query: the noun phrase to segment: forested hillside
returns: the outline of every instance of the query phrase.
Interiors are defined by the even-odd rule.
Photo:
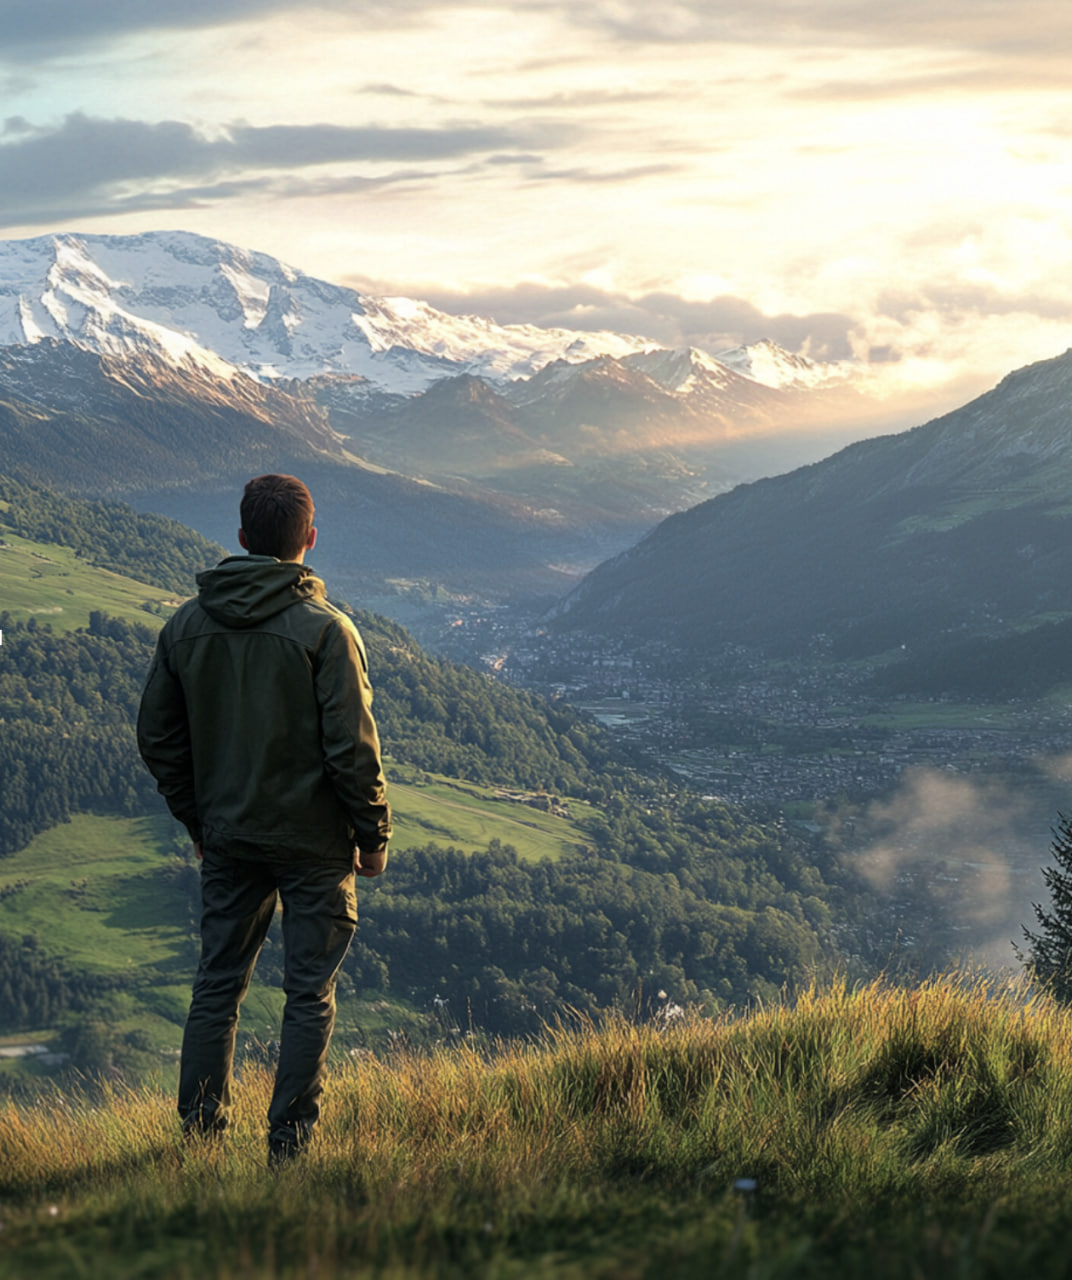
[[[154,784],[137,757],[133,726],[142,685],[155,641],[155,629],[94,613],[88,628],[59,633],[33,619],[25,624],[0,611],[4,639],[0,659],[0,854],[20,848],[35,834],[80,811],[140,812],[154,802]],[[473,671],[428,657],[400,627],[373,614],[357,618],[368,647],[375,686],[375,709],[386,751],[398,762],[477,781],[596,797],[612,794],[629,772],[614,756],[607,735],[568,708],[550,708],[533,697],[514,692]]]
[[[621,816],[584,855],[533,864],[521,861],[510,848],[492,848],[479,857],[434,847],[409,853],[365,895],[362,924],[345,969],[356,986],[374,985],[426,1007],[430,1000],[451,1026],[464,1028],[470,1015],[480,1027],[503,1033],[533,1032],[569,1009],[591,1014],[610,1007],[641,1008],[648,1016],[694,1001],[709,1010],[756,995],[775,997],[783,986],[829,970],[832,964],[830,889],[818,872],[768,833],[740,820],[730,833],[711,829],[730,816],[713,805],[696,809],[689,819],[671,807],[647,814],[623,800]]]
[[[138,514],[126,503],[79,500],[0,474],[0,528],[35,540],[71,548],[90,563],[185,596],[192,593],[194,575],[226,554],[223,548],[173,520],[154,514]]]
[[[13,621],[6,612],[0,612],[3,639],[0,663],[0,855],[23,847],[35,834],[68,819],[71,813],[90,810],[123,813],[140,812],[155,803],[153,781],[137,761],[133,726],[141,685],[156,636],[151,629],[95,614],[88,629],[54,634],[47,626]]]
[[[728,807],[681,792],[662,779],[644,776],[618,755],[607,734],[573,710],[513,691],[482,674],[429,656],[400,627],[372,614],[358,614],[370,655],[377,715],[390,769],[401,764],[458,778],[588,799],[602,816],[585,819],[586,848],[550,862],[524,862],[507,846],[475,851],[428,847],[396,857],[384,879],[364,888],[360,936],[347,963],[347,989],[376,990],[463,1022],[469,1009],[482,1026],[504,1032],[530,1029],[564,1004],[590,1011],[630,1000],[638,990],[713,1004],[774,989],[832,960],[837,876],[815,868],[805,847],[780,828],[758,826]],[[88,627],[66,632],[0,614],[4,637],[0,663],[0,853],[11,853],[74,813],[135,814],[159,812],[160,802],[135,750],[133,719],[159,619],[133,624],[95,612]],[[34,533],[60,532],[68,520],[87,530],[97,518],[121,527],[127,513],[42,498]],[[178,532],[172,557],[168,521],[157,525],[158,574],[179,583],[193,551]],[[58,1004],[80,1000],[78,984],[54,974]],[[155,892],[196,892],[196,880],[161,878]],[[277,949],[268,946],[261,966],[268,979],[279,979]],[[50,1002],[37,998],[25,1004],[25,1021],[35,1022]],[[48,937],[41,934],[34,973],[47,973]],[[155,981],[148,971],[123,979],[128,985]],[[8,948],[0,979],[18,958]]]

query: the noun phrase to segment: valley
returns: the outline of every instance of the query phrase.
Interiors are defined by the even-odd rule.
[[[521,638],[490,660],[500,678],[573,703],[603,725],[624,747],[698,791],[805,834],[856,870],[886,899],[884,909],[899,922],[890,957],[923,968],[960,962],[1003,970],[1016,963],[1011,944],[1034,922],[1033,904],[1048,898],[1041,870],[1049,864],[1053,823],[1068,809],[1072,783],[1072,689],[1053,685],[1043,696],[996,700],[892,695],[883,686],[884,663],[835,661],[818,651],[806,659],[772,658],[739,645],[713,651],[700,661],[652,642],[634,649],[620,640],[571,633]]]

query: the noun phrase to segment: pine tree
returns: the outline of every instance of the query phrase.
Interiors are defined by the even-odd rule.
[[[1023,927],[1023,934],[1030,947],[1026,957],[1017,949],[1032,979],[1056,999],[1072,1005],[1072,818],[1059,813],[1057,824],[1052,830],[1051,854],[1055,865],[1043,869],[1043,877],[1050,894],[1050,910],[1037,903],[1032,905],[1041,930],[1036,934]]]

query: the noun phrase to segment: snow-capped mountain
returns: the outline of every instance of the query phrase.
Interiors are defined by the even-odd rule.
[[[821,368],[768,345],[735,353],[736,368],[696,349],[666,350],[636,336],[497,324],[488,318],[447,315],[418,300],[369,296],[306,275],[268,256],[181,231],[123,237],[67,234],[0,243],[0,468],[90,495],[117,494],[181,515],[195,503],[201,530],[222,539],[233,520],[233,485],[259,470],[292,470],[315,477],[325,522],[346,536],[317,556],[330,572],[345,575],[374,564],[384,582],[433,579],[464,591],[558,591],[572,576],[632,542],[661,518],[751,476],[780,469],[776,436],[826,419],[832,407]],[[723,460],[728,441],[738,446],[732,466]]]
[[[711,358],[712,362],[731,369],[754,382],[776,389],[823,389],[842,384],[851,376],[850,367],[843,363],[830,363],[820,364],[805,357],[788,352],[769,340],[763,340],[757,343],[721,351]]]
[[[631,361],[667,389],[687,394],[689,378],[717,379],[725,367],[755,384],[781,389],[823,386],[831,375],[825,368],[766,343],[733,350],[717,360],[698,351],[667,352],[644,338],[621,334],[498,324],[483,317],[447,315],[418,300],[369,296],[306,275],[269,256],[186,232],[154,232],[131,236],[61,234],[0,243],[0,347],[32,344],[51,338],[116,358],[151,356],[174,365],[195,366],[216,377],[229,377],[236,368],[261,381],[304,379],[331,374],[365,378],[377,391],[412,396],[444,377],[467,372],[498,383],[528,378],[555,359],[575,364],[607,356]],[[684,372],[672,388],[659,368]]]
[[[149,354],[175,364],[193,364],[222,377],[238,369],[260,380],[303,379],[327,373],[356,375],[391,393],[416,394],[444,376],[467,371],[498,380],[528,376],[553,359],[585,360],[600,355],[623,356],[650,348],[646,340],[610,333],[583,333],[521,325],[501,326],[480,317],[449,317],[424,303],[404,298],[374,298],[306,275],[268,256],[188,233],[168,232],[123,237],[67,234],[0,243],[0,346],[32,344],[50,337],[110,356]]]

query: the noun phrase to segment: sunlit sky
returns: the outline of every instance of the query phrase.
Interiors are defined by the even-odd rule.
[[[420,296],[447,310],[480,312],[502,320],[612,328],[712,350],[765,337],[819,359],[856,358],[890,388],[956,404],[1025,362],[1058,354],[1072,345],[1072,114],[1069,95],[1072,7],[1066,0],[776,0],[594,1],[520,0],[469,6],[446,0],[316,3],[283,0],[0,0],[0,235],[16,238],[63,230],[121,233],[178,227],[266,251],[314,275],[377,292]]]

